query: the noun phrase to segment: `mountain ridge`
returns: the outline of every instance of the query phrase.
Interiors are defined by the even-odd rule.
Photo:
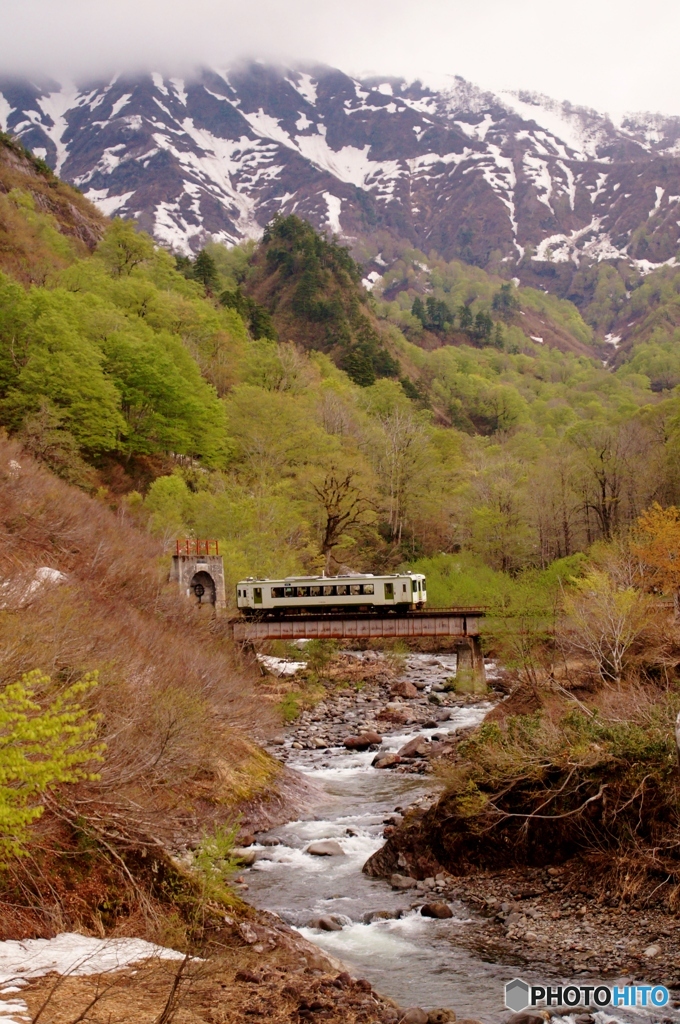
[[[574,268],[604,261],[624,261],[643,273],[674,260],[680,239],[677,208],[680,197],[680,118],[631,114],[616,121],[591,109],[527,92],[493,94],[455,76],[437,90],[426,82],[376,76],[357,78],[320,64],[295,69],[252,63],[221,70],[202,68],[189,79],[154,72],[70,85],[13,79],[0,82],[0,124],[93,200],[102,212],[135,219],[163,243],[181,252],[197,251],[210,235],[229,244],[259,236],[275,213],[300,215],[318,229],[340,235],[365,262],[380,255],[379,233],[405,239],[415,247],[520,277],[524,283],[566,293]]]

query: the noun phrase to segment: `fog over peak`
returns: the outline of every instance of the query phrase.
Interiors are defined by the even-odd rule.
[[[680,27],[680,8],[670,0],[650,0],[642,10],[631,0],[575,0],[567,5],[547,5],[541,0],[485,0],[474,6],[466,0],[422,0],[418,5],[401,0],[375,0],[372,4],[351,0],[321,4],[316,0],[293,0],[288,4],[264,0],[255,5],[225,0],[195,0],[191,5],[175,0],[121,0],[114,6],[85,0],[2,0],[3,48],[0,73],[77,80],[105,77],[123,69],[188,75],[196,65],[225,66],[246,57],[291,64],[325,62],[347,71],[414,76],[422,73],[459,74],[489,89],[526,88],[606,111],[648,110],[680,114],[680,83],[676,70],[675,43]]]

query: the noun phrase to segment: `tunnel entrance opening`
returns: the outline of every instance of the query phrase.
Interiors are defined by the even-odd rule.
[[[190,591],[195,601],[196,605],[200,607],[207,606],[214,608],[216,601],[216,588],[214,579],[208,572],[201,570],[192,576],[190,584]]]

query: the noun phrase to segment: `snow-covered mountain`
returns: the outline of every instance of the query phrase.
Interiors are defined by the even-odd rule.
[[[675,258],[680,236],[680,119],[633,115],[616,124],[598,112],[527,93],[490,94],[457,77],[434,82],[352,77],[327,66],[287,69],[256,63],[228,69],[201,69],[189,80],[152,74],[75,84],[0,81],[0,126],[47,160],[60,175],[76,185],[106,213],[135,218],[160,241],[182,252],[198,249],[209,235],[228,242],[259,236],[273,214],[293,212],[378,254],[377,241],[391,233],[421,249],[487,266],[505,262],[544,277],[587,260],[626,258],[644,270]]]

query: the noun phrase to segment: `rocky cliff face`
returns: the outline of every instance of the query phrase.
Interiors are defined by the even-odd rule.
[[[423,250],[489,267],[508,265],[528,282],[536,280],[549,287],[568,277],[582,260],[625,259],[645,270],[674,258],[680,237],[680,118],[632,116],[617,124],[599,113],[531,94],[490,94],[456,77],[435,83],[397,79],[357,79],[325,66],[294,70],[255,63],[227,70],[201,69],[189,80],[152,74],[77,85],[0,81],[0,123],[94,201],[104,213],[132,217],[164,243],[184,252],[198,249],[209,234],[228,243],[259,236],[275,212],[294,213],[351,241],[364,257],[380,257],[381,241],[392,234]]]

